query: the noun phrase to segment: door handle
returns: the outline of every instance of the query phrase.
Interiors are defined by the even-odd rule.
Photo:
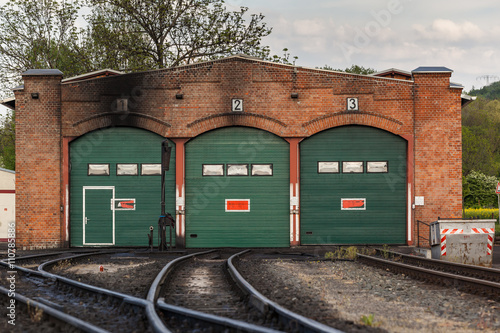
[[[90,219],[89,220],[86,216],[85,219],[85,224],[87,224],[87,223]]]

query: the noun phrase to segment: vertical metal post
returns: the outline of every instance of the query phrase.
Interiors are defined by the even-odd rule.
[[[498,197],[498,201],[499,213],[499,221],[498,221],[500,224],[500,182],[498,182],[497,185],[496,189],[496,193]]]
[[[165,209],[165,172],[169,170],[170,156],[172,147],[170,147],[168,143],[168,139],[165,139],[161,145],[161,213],[159,221],[159,227],[160,239],[159,250],[164,251],[166,247],[166,233],[167,217]]]
[[[154,227],[152,225],[149,227],[150,233],[149,235],[148,235],[150,251],[151,253],[153,250],[153,233]]]
[[[420,239],[420,235],[419,231],[420,221],[417,220],[417,247],[419,247]]]

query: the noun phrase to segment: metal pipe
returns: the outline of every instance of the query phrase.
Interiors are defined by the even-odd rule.
[[[164,251],[166,247],[166,223],[167,225],[166,217],[167,217],[165,209],[165,172],[169,170],[170,156],[172,147],[170,147],[168,143],[168,139],[162,140],[161,149],[161,212],[159,222],[159,229],[160,239],[159,250]],[[171,241],[170,244],[171,247]]]

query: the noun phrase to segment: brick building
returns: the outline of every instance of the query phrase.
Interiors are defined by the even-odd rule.
[[[16,198],[17,245],[28,248],[72,246],[146,246],[150,225],[156,229],[160,208],[161,141],[166,140],[173,149],[165,189],[167,210],[176,218],[175,241],[177,247],[204,247],[237,246],[259,247],[331,244],[414,244],[427,245],[428,229],[422,224],[417,235],[417,221],[431,222],[440,217],[461,217],[461,122],[462,86],[450,83],[451,70],[444,67],[420,67],[410,72],[393,69],[367,76],[271,63],[244,56],[234,56],[224,59],[167,69],[129,74],[112,71],[103,71],[65,80],[58,70],[30,70],[23,74],[24,86],[15,89],[16,129]]]

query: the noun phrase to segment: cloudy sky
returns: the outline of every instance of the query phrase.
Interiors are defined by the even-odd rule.
[[[266,17],[266,22],[273,27],[273,33],[263,41],[272,47],[275,53],[285,47],[289,48],[291,54],[298,56],[297,66],[316,67],[328,65],[334,68],[345,68],[355,64],[380,70],[395,68],[410,71],[420,66],[446,66],[454,71],[452,81],[463,84],[468,91],[473,86],[477,88],[486,84],[485,76],[497,76],[495,80],[500,80],[500,2],[492,0],[471,1],[459,0],[451,1],[435,0],[237,0],[227,0],[230,4],[246,6],[255,12],[262,12]]]
[[[299,57],[295,65],[307,67],[320,67],[326,65],[336,68],[345,68],[355,64],[380,70],[395,68],[410,71],[420,66],[446,66],[454,71],[452,81],[464,85],[466,91],[470,90],[473,86],[477,88],[495,80],[500,80],[500,3],[496,0],[483,0],[479,1],[461,0],[450,1],[438,0],[240,0],[226,0],[226,4],[232,8],[243,6],[250,7],[249,13],[264,13],[267,25],[273,28],[272,34],[264,39],[263,43],[270,46],[275,54],[281,55],[282,48],[288,48],[291,55]],[[0,4],[7,2],[0,0]]]

